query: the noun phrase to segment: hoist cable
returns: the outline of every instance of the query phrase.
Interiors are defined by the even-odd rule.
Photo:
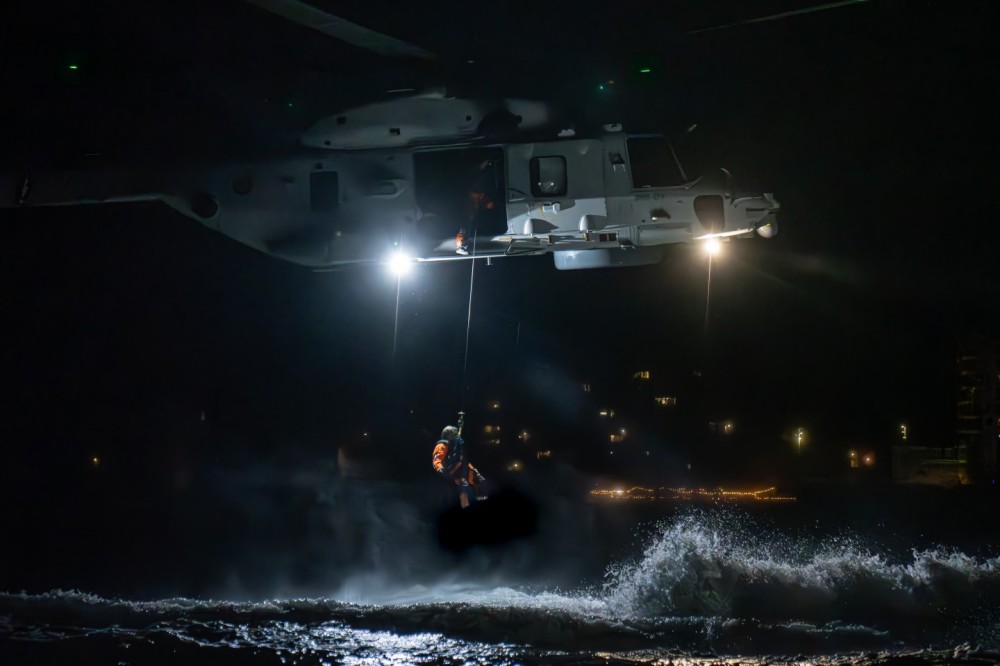
[[[462,379],[462,392],[460,400],[460,409],[464,408],[464,399],[468,388],[466,383],[468,362],[469,344],[471,325],[471,318],[476,256],[476,244],[477,232],[474,228],[473,233],[472,253],[470,275],[470,281],[467,314],[467,322]]]

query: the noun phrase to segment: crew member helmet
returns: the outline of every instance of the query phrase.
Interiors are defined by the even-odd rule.
[[[441,435],[441,439],[445,440],[450,442],[459,437],[459,430],[454,426],[449,425],[445,427],[442,431]]]

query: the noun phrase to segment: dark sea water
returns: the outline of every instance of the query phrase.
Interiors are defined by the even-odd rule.
[[[135,600],[108,597],[75,590],[55,590],[42,593],[8,592],[0,595],[0,663],[406,664],[808,663],[998,663],[1000,659],[1000,557],[995,553],[968,553],[948,545],[903,549],[846,534],[789,534],[758,516],[736,509],[686,509],[644,527],[638,548],[607,565],[603,578],[567,590],[536,584],[503,585],[456,575],[417,583],[385,583],[369,572],[327,595],[247,601],[183,598]]]

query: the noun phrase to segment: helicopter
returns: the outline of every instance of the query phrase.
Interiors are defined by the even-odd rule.
[[[264,157],[199,162],[193,166],[165,160],[142,169],[132,167],[0,172],[0,207],[8,208],[158,201],[185,216],[265,254],[318,270],[391,261],[422,262],[551,255],[558,270],[647,265],[662,261],[662,246],[704,240],[775,236],[780,205],[772,193],[738,196],[730,172],[721,169],[697,178],[686,173],[670,141],[660,134],[629,134],[620,123],[604,123],[585,132],[561,126],[550,103],[522,98],[467,97],[432,88],[389,90],[381,99],[335,110],[315,120],[299,136],[296,148]],[[245,0],[248,4],[381,56],[429,62],[437,58],[432,52],[347,21],[299,0]]]

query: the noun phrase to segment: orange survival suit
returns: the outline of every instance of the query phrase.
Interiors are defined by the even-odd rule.
[[[478,485],[486,480],[479,472],[466,458],[464,442],[459,434],[458,428],[448,425],[442,432],[441,439],[437,441],[432,456],[432,465],[435,471],[458,489],[459,493],[459,500],[462,508],[467,508],[478,495]]]

